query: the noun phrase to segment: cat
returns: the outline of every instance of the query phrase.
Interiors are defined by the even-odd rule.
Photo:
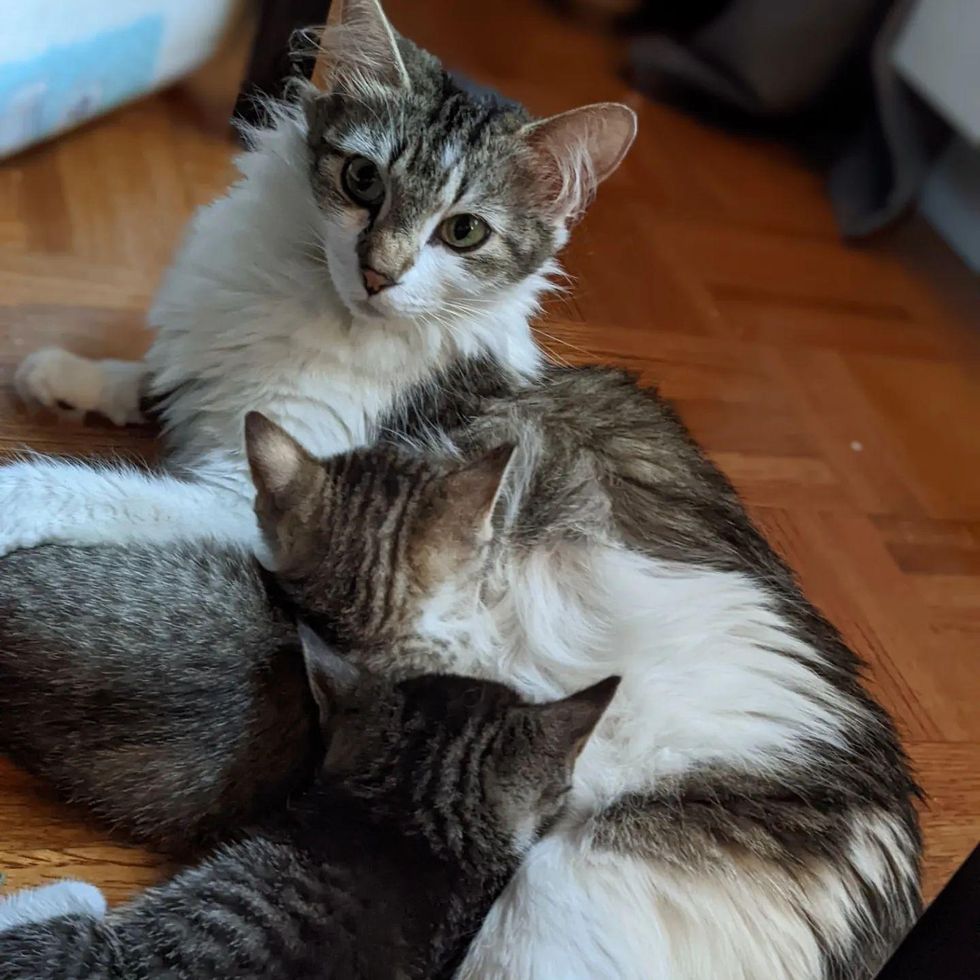
[[[395,35],[375,0],[337,0],[310,86],[299,85],[295,104],[271,104],[272,126],[251,132],[252,149],[237,160],[242,178],[226,195],[198,213],[148,316],[156,338],[144,362],[91,362],[52,348],[33,353],[18,369],[15,387],[28,402],[96,411],[119,423],[140,421],[142,404],[154,404],[167,434],[166,472],[154,474],[116,467],[94,468],[56,460],[16,462],[0,471],[0,554],[41,543],[98,544],[157,543],[208,537],[222,543],[254,545],[257,537],[242,443],[242,420],[247,410],[262,410],[323,457],[374,441],[380,417],[441,368],[490,352],[517,378],[532,379],[542,362],[528,325],[574,220],[582,213],[596,185],[614,171],[636,135],[635,113],[623,105],[597,104],[535,121],[520,107],[472,95],[457,87],[434,57]]]
[[[140,390],[162,398],[171,469],[162,476],[37,460],[0,469],[0,551],[44,541],[111,545],[193,539],[253,548],[297,604],[330,591],[329,563],[311,568],[284,546],[303,535],[302,509],[288,497],[258,535],[240,430],[247,409],[263,409],[319,458],[363,444],[406,443],[433,460],[467,459],[505,441],[517,443],[497,512],[500,543],[469,625],[465,659],[451,642],[404,661],[413,670],[447,669],[504,680],[532,699],[554,698],[614,671],[625,676],[616,706],[576,771],[575,823],[539,844],[495,906],[461,969],[462,977],[716,977],[721,963],[736,977],[857,978],[871,975],[917,914],[920,842],[913,780],[891,722],[859,685],[859,664],[833,628],[805,601],[791,575],[751,524],[727,481],[701,454],[668,407],[614,370],[552,368],[535,346],[526,320],[576,216],[628,148],[636,123],[627,109],[599,105],[533,123],[514,109],[479,102],[456,89],[432,58],[395,36],[375,2],[346,0],[299,108],[284,107],[242,162],[244,181],[198,217],[151,314],[158,337],[144,365],[99,364],[48,351],[30,357],[18,375],[24,395],[130,419]],[[318,471],[294,444],[273,439],[269,464],[296,471],[283,484]],[[436,634],[448,599],[440,594],[429,601]],[[462,189],[458,213],[436,201]],[[478,219],[447,228],[443,218],[460,214]],[[384,651],[362,651],[368,665]]]
[[[297,612],[318,622],[339,650],[387,649],[386,662],[393,666],[431,645],[437,650],[419,658],[426,664],[448,662],[450,645],[466,643],[465,628],[488,558],[490,518],[510,449],[496,450],[470,464],[441,466],[390,446],[338,456],[324,466],[315,501],[305,500],[309,512],[335,515],[308,535],[308,579],[330,576],[331,590],[308,596],[301,611],[247,551],[188,544],[85,549],[51,544],[0,558],[0,749],[125,835],[171,852],[192,852],[277,809],[309,783],[322,745],[295,629]],[[276,512],[267,486],[275,477],[257,454],[275,425],[255,414],[247,440],[260,484],[255,505],[264,515]],[[383,545],[390,525],[398,526],[398,552]],[[441,616],[432,608],[434,596],[445,604]]]
[[[858,659],[801,595],[791,574],[748,520],[732,488],[700,452],[669,408],[618,370],[552,368],[538,387],[511,386],[487,364],[443,378],[386,428],[394,445],[413,444],[428,459],[484,458],[492,445],[514,443],[493,510],[494,549],[475,615],[456,620],[468,640],[440,648],[434,643],[398,646],[399,669],[432,670],[434,649],[443,669],[501,679],[538,698],[552,697],[614,671],[624,676],[621,693],[577,768],[571,825],[535,849],[490,915],[460,975],[587,977],[865,977],[873,974],[917,916],[920,837],[914,802],[919,793],[891,720],[860,685]],[[256,512],[283,593],[324,628],[344,632],[345,580],[317,557],[330,552],[328,528],[347,517],[318,508],[323,465],[281,428],[264,426],[252,446],[253,468],[265,502]],[[347,655],[371,667],[391,669],[391,652],[346,644]],[[445,592],[432,609],[461,604]]]
[[[46,917],[51,888],[17,896],[8,915],[0,902],[0,980],[91,980],[236,977],[251,980],[321,980],[325,978],[429,978],[449,976],[491,905],[537,838],[561,819],[576,757],[616,691],[616,676],[558,702],[531,705],[502,684],[449,675],[425,675],[394,682],[359,671],[306,629],[301,631],[307,669],[323,727],[326,757],[312,787],[286,810],[207,859],[102,918],[86,887],[73,913]]]

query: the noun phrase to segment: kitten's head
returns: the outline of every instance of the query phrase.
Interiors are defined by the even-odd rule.
[[[525,703],[513,689],[495,682],[451,675],[423,675],[399,681],[368,673],[338,655],[306,626],[300,628],[310,686],[319,707],[327,750],[321,776],[340,785],[366,803],[379,820],[398,822],[407,832],[422,835],[437,855],[485,866],[493,858],[508,863],[525,852],[561,815],[572,780],[575,762],[617,689],[620,678],[612,677],[559,701],[542,704]]]
[[[503,446],[468,466],[445,467],[391,447],[357,450],[323,460],[314,459],[292,436],[256,412],[246,419],[246,445],[256,490],[256,514],[278,582],[302,613],[343,650],[384,651],[424,634],[427,643],[435,642],[452,623],[465,622],[472,612],[490,555],[498,503],[513,447]]]
[[[321,240],[333,284],[349,311],[364,317],[436,323],[453,336],[455,325],[515,300],[526,314],[567,237],[568,225],[583,212],[597,184],[616,168],[635,137],[635,115],[628,107],[610,103],[592,105],[534,122],[522,109],[471,95],[455,85],[435,58],[396,35],[376,0],[334,0],[331,24],[325,29],[306,109],[314,193],[321,213]]]

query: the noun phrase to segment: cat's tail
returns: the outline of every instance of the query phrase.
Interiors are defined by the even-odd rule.
[[[17,892],[0,902],[0,980],[108,980],[112,976],[117,955],[117,946],[104,922],[106,903],[100,891],[92,885],[75,881],[65,881]]]

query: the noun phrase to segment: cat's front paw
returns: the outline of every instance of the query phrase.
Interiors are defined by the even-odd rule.
[[[66,880],[48,885],[21,890],[0,901],[0,932],[32,923],[68,915],[81,915],[93,918],[103,918],[108,906],[99,888],[85,882]]]
[[[82,418],[86,412],[98,410],[102,392],[102,373],[98,362],[81,357],[59,348],[42,348],[27,356],[18,367],[14,379],[15,391],[27,406],[40,406],[73,418]]]

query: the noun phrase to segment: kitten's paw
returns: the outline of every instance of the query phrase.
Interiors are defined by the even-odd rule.
[[[103,918],[107,909],[105,898],[97,887],[84,882],[66,880],[53,884],[21,890],[0,901],[0,932],[27,924],[68,915],[80,915],[96,918]]]
[[[30,406],[40,406],[73,418],[81,418],[87,411],[97,411],[102,392],[102,373],[98,362],[83,358],[59,348],[43,348],[27,356],[18,367],[14,380],[15,389],[23,402]]]

